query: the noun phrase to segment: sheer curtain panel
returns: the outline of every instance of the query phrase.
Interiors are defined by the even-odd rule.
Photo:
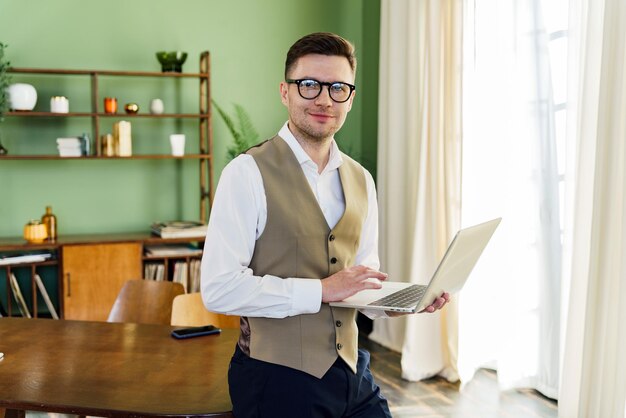
[[[379,98],[378,186],[381,224],[380,247],[382,269],[389,273],[390,280],[424,283],[429,280],[460,222],[461,84],[462,0],[381,0],[380,90]],[[457,324],[456,303],[452,302],[442,313],[413,315],[400,319],[376,320],[370,338],[402,353],[402,376],[410,380],[417,380],[440,374],[451,380],[456,380]]]
[[[500,389],[532,387],[553,398],[557,398],[559,371],[560,260],[561,256],[558,178],[554,116],[555,110],[548,46],[549,40],[541,0],[469,0],[465,24],[463,146],[463,225],[467,226],[502,215],[503,220],[461,293],[459,304],[459,367],[462,382],[469,381],[478,367],[497,368]]]
[[[566,266],[571,267],[571,285],[569,289],[569,307],[567,315],[561,390],[559,396],[559,418],[623,418],[625,413],[626,391],[626,295],[626,59],[626,2],[622,0],[571,0],[571,14],[570,95],[568,129],[572,140],[576,143],[575,163],[570,173],[573,183],[573,216],[569,227],[573,233],[566,235],[567,253]]]

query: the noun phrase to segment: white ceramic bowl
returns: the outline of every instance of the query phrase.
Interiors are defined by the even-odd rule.
[[[9,95],[10,108],[14,110],[24,110],[29,111],[34,109],[37,101],[37,94],[36,90],[32,85],[23,83],[14,83],[9,86],[7,90]]]

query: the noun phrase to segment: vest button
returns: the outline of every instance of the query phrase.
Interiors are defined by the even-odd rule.
[[[338,343],[336,347],[337,347],[337,350],[341,350],[342,348],[342,344]]]
[[[336,322],[336,327],[340,327],[342,326],[342,322],[338,320]]]
[[[331,265],[332,264],[336,264],[337,262],[338,261],[336,257],[332,257],[330,260]]]
[[[335,239],[335,237],[332,233],[329,237],[329,241],[334,241]]]

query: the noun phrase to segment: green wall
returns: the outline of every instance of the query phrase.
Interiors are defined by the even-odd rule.
[[[353,41],[357,48],[359,63],[355,104],[346,124],[337,137],[341,146],[375,172],[376,150],[378,67],[379,0],[222,0],[187,0],[179,2],[148,0],[93,2],[74,0],[0,0],[0,40],[8,45],[6,56],[15,67],[157,71],[161,69],[153,53],[160,50],[184,50],[190,54],[183,68],[184,72],[197,72],[200,51],[211,51],[212,97],[228,111],[237,102],[248,110],[261,136],[265,138],[274,135],[288,116],[277,95],[287,49],[300,36],[313,31],[333,31]],[[42,215],[46,205],[52,205],[59,222],[59,234],[123,232],[147,230],[151,221],[171,219],[197,219],[199,215],[198,180],[198,162],[194,160],[34,161],[0,160],[0,236],[20,236],[24,223]],[[1,139],[12,154],[54,154],[56,137],[92,132],[90,118],[65,118],[34,119],[8,116],[0,126]],[[99,94],[117,96],[121,104],[136,101],[145,112],[152,97],[163,98],[167,111],[197,112],[197,80],[145,79],[103,77]],[[197,122],[133,118],[133,147],[136,152],[168,152],[167,135],[174,132],[186,132],[188,139],[187,153],[197,149]],[[30,82],[37,88],[39,97],[35,110],[48,111],[50,95],[68,96],[72,111],[89,111],[89,77],[29,76],[15,74],[14,81]],[[231,140],[222,121],[214,114],[214,172],[216,182],[225,163],[226,148]],[[101,133],[109,131],[113,119],[101,119]]]

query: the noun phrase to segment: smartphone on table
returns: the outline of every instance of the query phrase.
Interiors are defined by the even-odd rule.
[[[176,329],[171,332],[171,336],[177,339],[181,339],[190,338],[207,335],[219,334],[222,330],[212,325],[205,325],[207,326],[192,327],[180,328]]]

